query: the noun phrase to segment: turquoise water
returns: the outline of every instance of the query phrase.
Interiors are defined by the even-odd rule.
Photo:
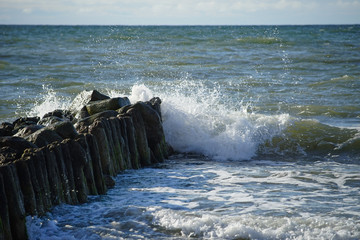
[[[163,124],[167,141],[180,153],[162,165],[136,171],[129,170],[117,177],[117,187],[104,196],[93,198],[90,203],[79,206],[59,206],[45,218],[27,218],[32,239],[56,239],[167,238],[180,239],[188,237],[222,239],[248,238],[257,239],[360,239],[360,170],[360,29],[360,25],[299,26],[5,26],[0,28],[0,120],[12,121],[21,116],[41,115],[58,108],[67,108],[76,95],[85,89],[96,89],[111,96],[128,96],[132,102],[158,96],[162,99]]]

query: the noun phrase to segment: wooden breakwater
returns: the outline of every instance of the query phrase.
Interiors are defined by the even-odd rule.
[[[130,103],[127,98],[110,98],[95,91],[83,93],[80,97],[82,108],[73,107],[72,111],[57,110],[46,115],[42,118],[21,118],[12,123],[2,123],[0,130],[0,239],[28,239],[25,218],[28,215],[40,216],[51,210],[52,207],[62,203],[71,204],[78,204],[86,202],[88,195],[106,194],[108,188],[114,184],[112,177],[126,169],[135,169],[162,161],[169,155],[170,149],[165,140],[162,125],[160,107],[161,102],[160,98],[154,98],[147,102]]]

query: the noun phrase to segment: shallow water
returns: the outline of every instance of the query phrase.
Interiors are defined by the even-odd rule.
[[[41,219],[28,217],[31,239],[117,239],[186,239],[190,237],[198,239],[358,239],[360,235],[360,218],[359,191],[360,187],[359,166],[352,164],[341,164],[334,162],[278,162],[261,160],[237,162],[231,161],[215,161],[197,156],[176,155],[164,163],[145,169],[125,171],[116,178],[116,186],[105,196],[92,197],[89,203],[78,206],[63,205],[55,208],[47,217]]]

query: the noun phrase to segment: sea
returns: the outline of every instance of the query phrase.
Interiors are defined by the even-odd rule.
[[[54,239],[67,239],[242,239],[360,239],[360,25],[252,26],[62,26],[0,25],[0,120],[10,122],[21,116],[41,116],[56,109],[67,109],[76,95],[85,90],[97,90],[111,97],[127,96],[132,103],[148,100],[155,96],[162,99],[161,111],[166,140],[176,152],[164,162],[138,170],[126,170],[115,178],[116,186],[105,195],[89,197],[89,203],[73,206],[64,204],[55,207],[43,217],[27,216],[28,233],[31,240]]]

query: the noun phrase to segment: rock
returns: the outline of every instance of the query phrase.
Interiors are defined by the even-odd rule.
[[[37,215],[37,211],[36,200],[31,179],[31,176],[28,165],[28,161],[25,160],[27,159],[21,159],[17,161],[16,160],[15,164],[17,171],[20,185],[24,198],[24,206],[26,214],[29,214],[33,216]]]
[[[46,166],[46,171],[47,173],[50,190],[50,196],[51,204],[54,205],[59,205],[59,204],[64,202],[64,197],[60,174],[57,162],[57,158],[56,153],[53,148],[57,145],[54,143],[50,145],[43,148],[43,152]]]
[[[77,200],[74,203],[71,195],[71,191],[75,189],[71,187],[70,186],[71,181],[70,179],[74,177],[68,172],[68,169],[66,165],[66,159],[64,158],[68,157],[63,150],[62,146],[67,144],[63,142],[62,143],[58,143],[49,145],[49,150],[53,152],[56,160],[59,173],[59,178],[61,183],[61,187],[64,198],[64,202],[68,204],[73,204],[78,203]]]
[[[10,136],[6,136],[8,137],[0,137],[0,149],[1,154],[0,154],[0,158],[3,162],[3,159],[1,158],[5,157],[5,161],[9,162],[9,159],[13,159],[12,160],[20,158],[24,151],[28,148],[37,148],[37,146],[23,138]],[[1,157],[2,154],[3,157]]]
[[[66,110],[60,110],[58,109],[51,112],[47,113],[42,117],[45,118],[53,116],[57,117],[64,120],[64,121],[68,120],[66,121],[72,121],[73,119],[73,117],[70,111]]]
[[[77,140],[86,153],[86,157],[88,160],[84,165],[84,166],[83,170],[86,181],[87,190],[87,194],[94,195],[98,195],[97,189],[94,176],[93,164],[92,160],[89,146],[87,141],[87,137],[84,135],[80,135],[78,139]]]
[[[0,137],[5,136],[12,136],[12,132],[7,131],[1,128],[0,129]]]
[[[132,118],[128,116],[123,116],[121,117],[125,120],[126,126],[126,130],[128,143],[128,147],[130,156],[131,164],[132,168],[137,169],[141,167],[139,159],[139,155],[138,150],[135,134],[134,124]]]
[[[83,119],[89,117],[90,115],[87,110],[86,106],[83,106],[77,114],[77,118],[79,119]]]
[[[118,115],[118,112],[113,110],[108,110],[110,111],[106,111],[95,114],[86,118],[82,119],[78,122],[75,125],[75,127],[79,133],[89,132],[88,131],[88,126],[94,123],[96,119],[107,118],[114,117]]]
[[[133,108],[137,109],[141,114],[144,121],[144,125],[146,130],[149,143],[157,143],[161,141],[164,136],[161,121],[161,119],[157,111],[150,107],[145,103],[139,102],[135,104],[134,103]]]
[[[137,151],[139,155],[139,159],[141,166],[147,166],[151,164],[151,153],[149,147],[149,145],[147,139],[146,131],[143,119],[140,112],[138,111],[134,108],[130,108],[126,113],[132,118],[135,132],[136,146],[137,144]]]
[[[161,108],[161,106],[160,106],[162,102],[160,98],[159,97],[155,97],[151,99],[148,102],[144,102],[153,108],[158,114],[160,118],[161,122],[162,121]]]
[[[47,167],[45,156],[45,148],[38,149],[26,149],[22,157],[28,164],[29,172],[30,170],[31,180],[32,184],[35,195],[36,203],[36,208],[37,214],[41,216],[45,214],[45,212],[49,211],[53,205],[51,201],[51,192],[50,188],[49,177]]]
[[[91,134],[85,134],[86,141],[89,149],[89,155],[90,153],[92,163],[94,178],[95,183],[98,194],[105,194],[107,190],[104,180],[103,172],[100,158],[98,145],[95,137]]]
[[[93,135],[94,135],[95,138],[98,145],[100,160],[102,167],[103,173],[109,175],[114,175],[114,170],[112,164],[112,162],[110,156],[110,150],[106,133],[105,127],[101,120],[97,119],[89,128],[89,133]]]
[[[11,123],[7,122],[3,122],[0,127],[0,137],[5,136],[12,136],[13,134],[14,125]]]
[[[2,175],[4,184],[3,184],[8,205],[9,213],[9,220],[12,238],[13,239],[28,239],[26,224],[24,204],[24,200],[15,166],[12,164],[0,165],[0,175]]]
[[[69,153],[70,151],[72,165],[73,169],[74,179],[76,189],[76,193],[79,203],[83,203],[87,202],[87,184],[83,169],[86,164],[88,164],[89,159],[87,159],[86,151],[82,148],[81,144],[79,139],[75,140],[72,140],[68,139]]]
[[[142,121],[141,125],[145,127],[146,136],[148,145],[153,153],[153,161],[163,161],[167,155],[167,147],[163,130],[161,119],[156,109],[160,110],[159,106],[161,101],[162,100],[153,98],[153,103],[149,102],[143,103],[145,102],[138,102],[132,105],[123,107],[118,111],[121,113],[129,113],[132,111],[136,111],[141,115]],[[137,129],[142,126],[136,126]]]
[[[84,91],[77,95],[70,106],[70,108],[69,108],[71,112],[76,112],[76,113],[85,105],[89,104],[90,102],[108,99],[111,98],[107,96],[102,94],[96,90],[92,90],[94,91]]]
[[[64,121],[53,124],[47,127],[41,128],[38,130],[28,135],[24,134],[26,139],[27,140],[33,143],[38,147],[42,147],[54,142],[60,142],[64,139],[69,138],[74,138],[79,135],[78,134],[72,123],[68,121]],[[31,131],[36,130],[36,129],[38,125],[34,125],[30,127],[29,126],[25,128],[30,128]],[[17,133],[17,135],[22,135],[23,132],[26,132],[26,130],[22,130]]]
[[[14,136],[20,137],[24,138],[37,131],[45,127],[41,125],[28,125],[30,126],[26,126],[17,132]]]
[[[79,203],[76,192],[77,192],[75,185],[76,180],[74,176],[74,171],[72,163],[72,158],[70,150],[70,140],[68,139],[66,140],[65,140],[60,144],[61,148],[61,152],[63,156],[63,162],[66,168],[62,171],[66,171],[67,181],[68,179],[67,184],[69,188],[69,194],[71,198],[71,204],[77,204]]]
[[[125,170],[125,164],[123,160],[123,156],[121,147],[122,143],[122,139],[120,127],[118,118],[114,117],[110,118],[103,122],[106,126],[106,134],[108,138],[108,141],[110,149],[110,153],[115,176],[118,172],[119,174],[120,170]]]
[[[86,105],[87,110],[90,115],[91,115],[108,110],[116,110],[127,105],[130,105],[130,102],[128,98],[126,97],[123,98],[119,97],[117,98],[113,98],[99,101],[91,102],[91,103]]]
[[[60,142],[64,139],[63,138],[53,130],[47,128],[43,128],[26,137],[25,139],[31,142],[36,145],[36,146],[41,147],[45,146],[49,144],[57,141]]]
[[[56,123],[64,121],[63,120],[63,119],[56,116],[49,116],[45,118],[42,118],[38,123],[39,125],[48,126]]]
[[[58,110],[60,109],[47,113],[46,113],[43,117],[38,123],[40,125],[48,126],[54,124],[58,122],[69,121],[73,121],[74,119],[74,118],[70,111],[66,110]]]
[[[24,153],[21,160],[25,162],[25,160],[29,171],[32,186],[35,197],[35,206],[36,208],[34,212],[37,215],[44,215],[46,210],[44,205],[45,201],[45,197],[44,197],[46,193],[44,187],[43,189],[42,176],[42,169],[40,168],[36,168],[35,163],[35,162],[39,160],[35,158],[36,154],[34,154],[35,151],[28,149],[24,152]],[[30,205],[26,206],[26,203],[25,205],[25,209],[28,209],[26,214],[32,214],[29,210]],[[24,203],[28,201],[25,196],[26,195],[24,192]],[[19,172],[19,168],[17,167],[18,172]]]
[[[17,150],[10,147],[1,147],[0,150],[0,165],[6,163],[12,162],[19,158],[20,155]]]
[[[6,195],[5,188],[4,183],[5,185],[4,179],[1,173],[0,174],[0,221],[0,239],[12,239],[10,222],[9,218],[9,214],[8,201]]]
[[[133,168],[130,153],[128,136],[127,129],[127,124],[125,118],[120,115],[118,115],[119,125],[119,130],[121,133],[120,144],[122,149],[123,159],[125,163],[125,168],[127,169],[131,169]]]
[[[78,136],[78,133],[75,128],[73,124],[69,121],[62,121],[64,122],[59,122],[48,127],[48,129],[55,131],[58,135],[64,139],[71,138],[73,139],[74,138]]]
[[[14,134],[18,132],[18,131],[26,126],[33,125],[37,125],[37,122],[41,119],[38,117],[26,117],[22,118],[19,118],[13,122],[14,127],[13,132]]]

